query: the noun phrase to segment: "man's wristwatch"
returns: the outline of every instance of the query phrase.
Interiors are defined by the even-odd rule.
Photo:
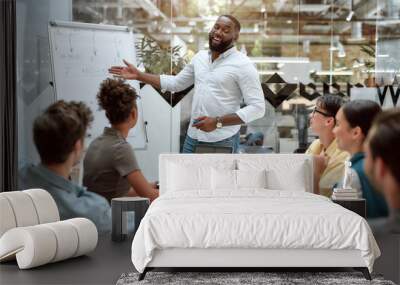
[[[222,121],[221,117],[216,117],[216,128],[218,129],[223,127]]]

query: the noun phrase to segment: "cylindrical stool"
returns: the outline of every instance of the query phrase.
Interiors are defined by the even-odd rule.
[[[112,210],[112,241],[123,241],[127,236],[127,225],[126,212],[130,212],[133,211],[135,216],[135,225],[134,234],[136,232],[141,220],[144,216],[150,204],[149,199],[140,197],[122,197],[118,198],[113,198],[111,202]]]

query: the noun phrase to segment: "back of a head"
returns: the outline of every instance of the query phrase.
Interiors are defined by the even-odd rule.
[[[73,150],[75,145],[78,140],[83,140],[88,127],[93,120],[92,111],[82,102],[76,102],[74,101],[68,102],[61,100],[51,105],[39,116],[35,119],[33,129],[33,136],[35,145],[39,153],[42,162],[47,164],[56,163],[64,163]]]
[[[320,107],[327,111],[331,116],[335,117],[337,113],[340,108],[344,103],[344,102],[343,98],[337,95],[333,95],[329,94],[318,97],[316,104]]]
[[[134,88],[127,83],[123,80],[119,79],[114,79],[108,78],[101,83],[99,91],[97,95],[98,104],[101,108],[105,110],[106,117],[107,117],[111,124],[117,124],[125,122],[128,118],[132,111],[132,108],[137,108],[136,100],[138,96]]]
[[[400,167],[398,166],[400,159],[400,153],[398,149],[400,145],[400,108],[394,108],[383,112],[377,116],[373,124],[371,133],[369,139],[369,144],[372,156],[374,160],[378,157],[380,157],[391,171],[398,184],[400,185]]]
[[[355,100],[345,103],[343,106],[343,113],[347,121],[352,128],[359,127],[366,138],[370,129],[373,121],[377,115],[381,112],[381,108],[376,102],[369,100]]]

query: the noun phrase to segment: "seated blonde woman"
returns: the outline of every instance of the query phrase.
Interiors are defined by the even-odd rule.
[[[94,140],[90,145],[87,151],[84,161],[84,172],[83,183],[89,190],[104,196],[109,202],[112,198],[124,196],[139,196],[149,198],[151,202],[158,197],[158,192],[154,183],[149,183],[143,175],[137,162],[132,146],[126,141],[129,131],[137,124],[138,112],[136,101],[137,95],[135,90],[129,85],[121,80],[107,79],[101,84],[97,99],[100,107],[105,110],[105,113],[112,127],[105,127],[103,134]]]
[[[312,129],[319,137],[316,141],[315,139],[305,153],[314,155],[314,189],[315,193],[330,197],[332,193],[333,186],[343,177],[344,169],[344,161],[349,158],[349,153],[338,148],[336,139],[333,133],[333,129],[335,126],[335,117],[343,102],[340,96],[332,95],[325,95],[318,98],[310,119],[310,125]]]

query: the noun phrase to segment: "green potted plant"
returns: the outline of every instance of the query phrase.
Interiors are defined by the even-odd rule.
[[[364,61],[368,76],[366,80],[365,81],[365,85],[368,87],[373,87],[376,85],[374,76],[373,75],[371,71],[371,70],[375,69],[375,64],[376,50],[373,46],[364,44],[360,46],[360,48],[361,52],[368,56],[367,57]]]
[[[183,57],[180,56],[181,46],[177,46],[165,48],[162,48],[154,39],[147,37],[143,37],[141,41],[136,44],[137,55],[138,55],[140,61],[139,64],[143,63],[146,72],[157,74],[172,74],[174,75],[180,72],[186,64],[185,56]]]
[[[143,64],[145,71],[146,72],[154,74],[169,74],[176,75],[182,70],[187,63],[186,56],[181,56],[180,53],[182,46],[176,46],[164,48],[160,46],[154,39],[147,37],[143,37],[141,41],[136,44],[136,48],[139,61],[138,64]],[[173,107],[193,88],[193,85],[188,88],[172,95],[169,91],[163,93],[161,90],[157,90],[160,95]]]

